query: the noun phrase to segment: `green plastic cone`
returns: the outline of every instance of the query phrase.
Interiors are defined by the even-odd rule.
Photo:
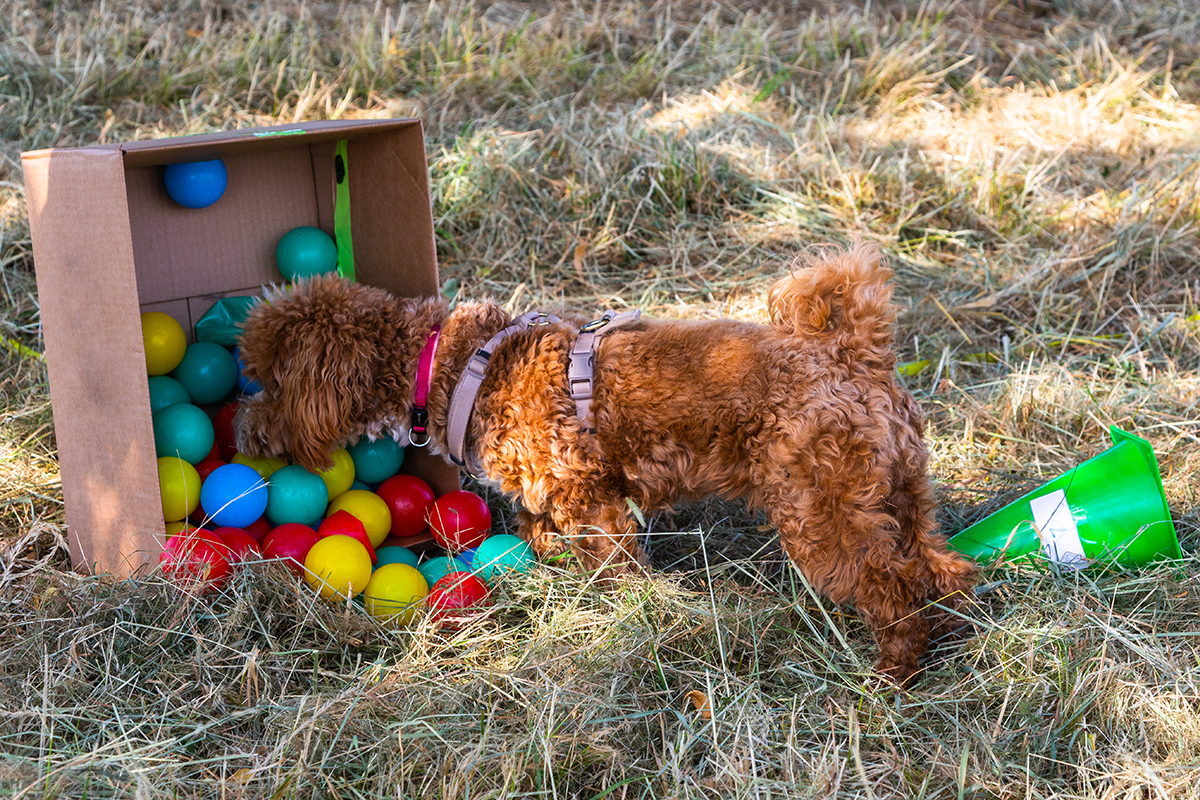
[[[1153,451],[1146,440],[1111,426],[1112,447],[950,538],[949,546],[983,564],[1006,558],[1041,557],[1076,568],[1099,562],[1136,566],[1162,559],[1178,559],[1182,556]]]

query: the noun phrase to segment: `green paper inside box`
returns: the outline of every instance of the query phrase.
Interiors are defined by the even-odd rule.
[[[234,296],[221,299],[208,310],[195,325],[196,340],[216,343],[228,347],[236,347],[238,338],[242,331],[243,324],[256,299],[251,296]]]

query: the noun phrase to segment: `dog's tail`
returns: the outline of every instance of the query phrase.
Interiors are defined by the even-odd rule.
[[[800,258],[790,274],[777,282],[768,293],[768,306],[771,323],[780,332],[814,341],[825,340],[844,357],[894,362],[893,354],[895,311],[892,301],[891,270],[884,261],[877,245],[856,243],[848,252],[827,248]]]

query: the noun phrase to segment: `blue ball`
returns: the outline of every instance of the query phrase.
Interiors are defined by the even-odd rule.
[[[177,203],[187,208],[198,209],[212,205],[223,195],[227,186],[227,170],[222,160],[215,160],[167,165],[164,172],[164,180],[167,192]]]
[[[237,388],[246,395],[253,395],[262,391],[262,386],[258,382],[248,378],[245,373],[246,366],[244,361],[240,356],[240,348],[235,347],[233,351],[233,356],[237,364],[238,374],[236,382]]]
[[[255,522],[264,514],[269,498],[267,484],[256,470],[242,464],[226,464],[214,470],[202,484],[200,501],[207,515],[217,526],[242,528]]]

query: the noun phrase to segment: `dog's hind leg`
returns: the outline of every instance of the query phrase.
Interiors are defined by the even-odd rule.
[[[806,475],[802,483],[793,479],[785,492],[766,502],[772,523],[778,528],[785,552],[817,591],[837,604],[851,604],[872,631],[880,650],[875,669],[898,683],[906,683],[917,673],[919,660],[928,646],[929,624],[922,612],[927,593],[921,579],[928,567],[903,551],[897,519],[882,510],[886,481],[873,479],[866,459],[848,458],[838,470],[792,469],[790,473]]]

